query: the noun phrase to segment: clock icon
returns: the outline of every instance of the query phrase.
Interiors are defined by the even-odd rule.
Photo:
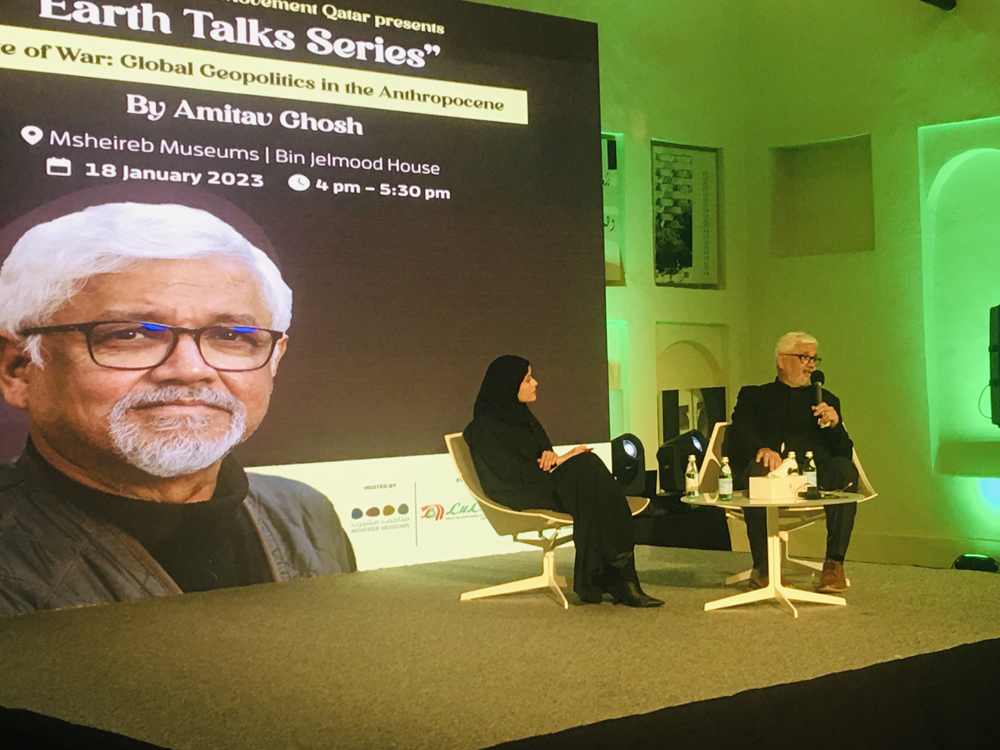
[[[309,178],[301,174],[293,174],[288,179],[288,184],[291,189],[300,192],[304,191],[310,188],[311,182]]]

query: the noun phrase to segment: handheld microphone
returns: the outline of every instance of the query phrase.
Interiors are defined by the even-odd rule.
[[[824,373],[820,370],[816,370],[811,373],[810,381],[814,389],[814,405],[817,405],[823,402],[823,396],[822,392],[825,379]]]
[[[824,374],[821,370],[814,370],[811,374],[810,378],[814,392],[814,405],[817,405],[823,402],[823,386],[825,378]],[[824,423],[819,426],[825,428],[829,426],[829,423]]]

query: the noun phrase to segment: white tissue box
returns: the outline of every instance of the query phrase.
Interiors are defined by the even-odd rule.
[[[782,477],[749,477],[749,498],[755,500],[771,500],[791,498],[797,499],[798,492],[804,490],[807,484],[807,478],[803,475],[794,474]]]

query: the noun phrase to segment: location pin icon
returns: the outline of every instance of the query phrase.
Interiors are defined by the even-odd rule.
[[[35,145],[41,140],[44,135],[43,129],[33,125],[28,125],[23,127],[20,132],[23,139],[30,145]]]

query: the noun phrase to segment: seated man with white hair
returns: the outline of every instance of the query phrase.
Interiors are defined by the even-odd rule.
[[[31,433],[23,453],[15,462],[0,467],[0,615],[214,589],[355,570],[352,547],[329,500],[309,486],[284,479],[246,474],[229,452],[259,426],[267,411],[273,380],[287,345],[293,295],[270,258],[229,225],[206,211],[174,204],[105,203],[37,225],[23,234],[0,269],[0,393],[9,405],[28,412]]]
[[[817,484],[824,490],[856,490],[859,474],[853,463],[853,443],[843,424],[839,399],[824,388],[820,403],[815,403],[815,391],[810,387],[811,375],[821,360],[817,356],[817,340],[805,332],[789,332],[780,338],[775,348],[777,376],[773,382],[758,386],[747,386],[740,390],[723,449],[734,468],[734,488],[746,490],[750,476],[762,476],[779,467],[790,451],[795,451],[800,469],[804,469],[806,451],[812,451],[817,469]],[[848,586],[843,565],[855,518],[857,503],[825,506],[827,530],[826,557],[817,590],[823,592],[843,592]],[[744,510],[754,569],[750,582],[751,588],[762,588],[768,584],[766,565],[766,516],[764,508]]]

